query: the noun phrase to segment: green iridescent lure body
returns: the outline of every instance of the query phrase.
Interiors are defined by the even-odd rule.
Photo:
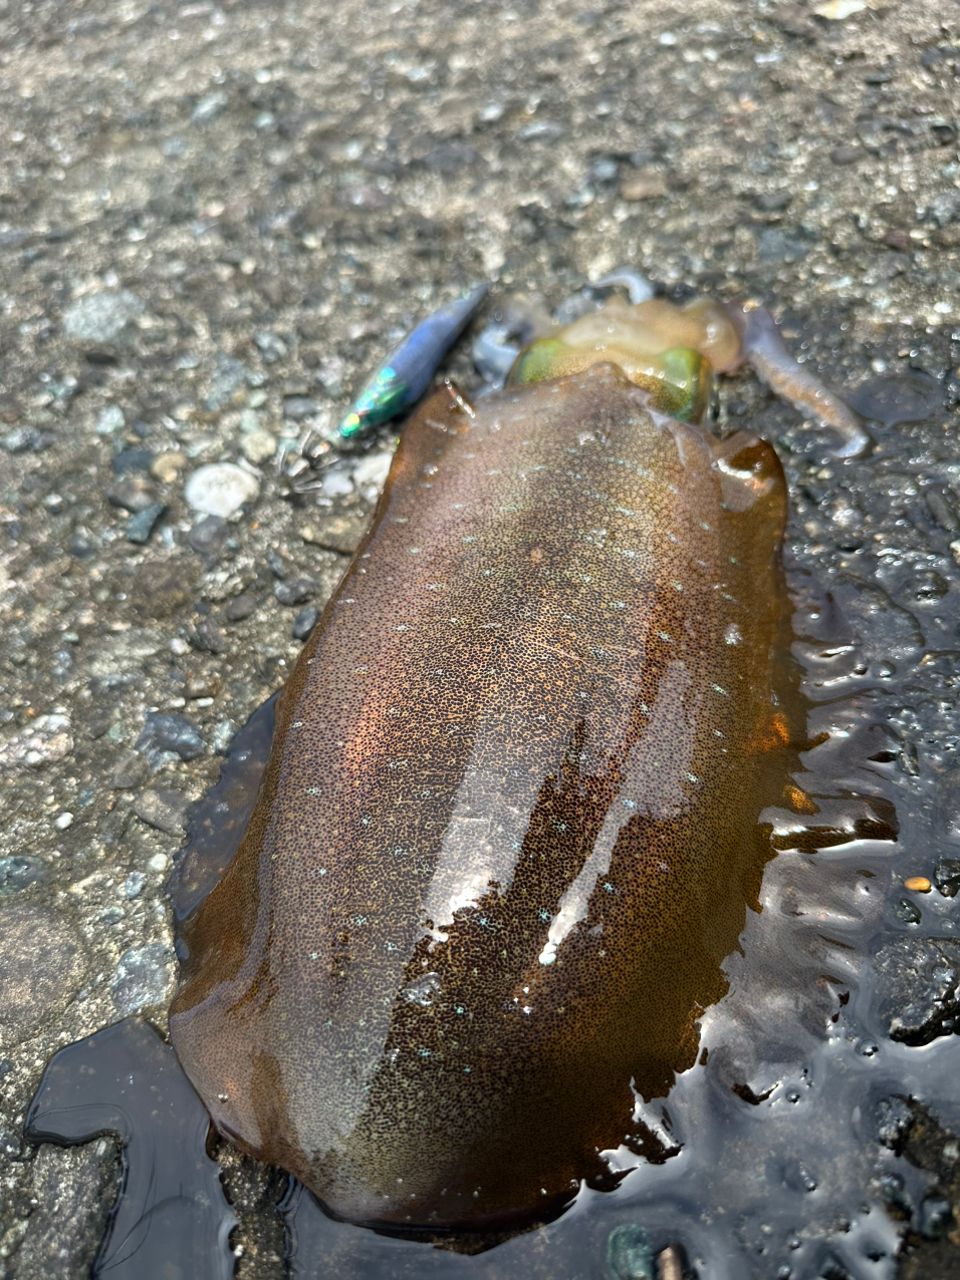
[[[342,419],[335,433],[335,442],[342,444],[354,443],[376,428],[410,410],[423,396],[439,364],[473,317],[487,295],[488,287],[483,284],[463,297],[439,309],[424,320],[393,349],[360,391],[350,410]]]

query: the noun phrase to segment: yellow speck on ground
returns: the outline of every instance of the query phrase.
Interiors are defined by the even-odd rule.
[[[926,893],[930,892],[932,888],[932,882],[927,876],[910,876],[904,880],[904,886],[907,890],[912,891]]]

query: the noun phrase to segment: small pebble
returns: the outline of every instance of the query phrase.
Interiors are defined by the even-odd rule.
[[[935,872],[935,879],[938,890],[941,895],[948,898],[954,898],[960,890],[960,859],[943,858],[938,862]]]
[[[638,202],[646,200],[663,198],[669,193],[666,178],[661,172],[642,172],[630,173],[624,176],[620,184],[619,192],[622,199],[628,202]]]
[[[211,748],[216,755],[226,755],[238,731],[238,725],[233,719],[225,718],[217,723],[214,727],[211,736]]]
[[[154,457],[149,468],[151,476],[162,483],[167,484],[174,483],[187,464],[188,460],[185,454],[179,451],[164,451]]]
[[[151,449],[140,447],[126,447],[118,450],[111,459],[111,469],[115,475],[120,476],[139,473],[145,475],[149,472],[151,464],[155,455]]]
[[[304,640],[310,635],[319,617],[319,611],[315,606],[309,605],[296,615],[292,628],[293,639]]]
[[[124,429],[125,419],[123,411],[119,406],[111,404],[104,407],[99,413],[95,423],[95,431],[101,435],[111,435]]]
[[[144,728],[137,741],[137,749],[141,751],[156,764],[162,763],[164,754],[171,753],[186,761],[194,759],[204,753],[207,745],[199,728],[184,716],[174,713],[151,712],[147,715]]]
[[[74,814],[69,811],[62,811],[53,822],[56,829],[62,831],[66,830],[73,825],[74,819]]]
[[[827,0],[814,9],[814,13],[819,16],[831,21],[841,21],[863,11],[868,7],[867,0]]]
[[[913,892],[929,893],[932,888],[932,883],[930,879],[924,876],[917,875],[906,878],[903,883],[906,889]]]
[[[392,461],[392,455],[388,452],[372,452],[359,459],[353,470],[353,485],[372,501],[382,488]]]
[[[172,980],[173,953],[167,945],[158,942],[130,949],[121,956],[114,979],[111,985],[114,1003],[122,1017],[138,1012],[145,1006],[164,1003]]]
[[[907,1101],[899,1096],[881,1099],[876,1108],[876,1124],[877,1138],[883,1146],[893,1151],[899,1152],[913,1122],[913,1114]]]
[[[0,439],[0,445],[5,451],[15,455],[30,452],[41,452],[48,448],[55,442],[56,438],[52,433],[40,431],[32,427],[17,427],[4,434]]]
[[[276,598],[281,605],[292,606],[304,603],[314,595],[317,588],[315,582],[305,577],[301,577],[287,581],[278,582],[274,589]]]
[[[13,855],[0,858],[0,896],[15,893],[45,878],[46,869],[43,863],[37,858],[30,856]]]
[[[203,401],[204,407],[211,412],[218,412],[239,398],[239,394],[248,384],[252,375],[248,367],[240,360],[232,356],[220,352],[216,358],[215,367],[208,392]]]
[[[849,145],[833,148],[830,153],[830,159],[833,164],[839,167],[842,167],[854,164],[863,157],[864,153],[860,147]]]
[[[109,487],[106,493],[107,498],[111,505],[127,511],[134,515],[143,512],[156,504],[156,492],[154,487],[145,476],[135,475],[127,475]]]
[[[333,516],[318,525],[303,525],[300,530],[300,535],[304,542],[343,554],[352,553],[358,545],[363,535],[366,521],[358,517],[346,516]]]
[[[148,825],[171,835],[183,835],[185,815],[189,802],[183,794],[169,789],[145,790],[134,802],[133,807],[135,814]]]
[[[614,1228],[608,1237],[606,1253],[606,1269],[609,1280],[654,1280],[654,1257],[648,1233],[643,1227],[635,1224],[624,1224]]]
[[[226,634],[210,617],[200,619],[190,637],[190,641],[194,648],[213,655],[223,654],[228,650],[229,644]]]
[[[88,530],[79,528],[70,535],[67,541],[66,547],[69,554],[82,559],[88,558],[96,552],[98,544]]]
[[[145,545],[150,539],[157,525],[167,509],[166,504],[162,503],[153,503],[131,516],[127,523],[126,532],[126,537],[129,542],[139,545]]]
[[[37,767],[63,759],[72,751],[74,746],[70,718],[59,714],[51,714],[38,717],[0,745],[0,770],[24,766]]]
[[[271,460],[275,454],[277,445],[274,436],[265,430],[255,430],[243,436],[240,442],[241,451],[246,459],[253,465],[261,465]]]
[[[229,100],[227,94],[222,90],[215,90],[200,98],[193,109],[190,119],[193,125],[204,125],[210,123],[228,106]]]
[[[183,494],[188,505],[196,512],[226,519],[236,514],[245,506],[254,502],[259,495],[260,483],[258,477],[246,469],[231,463],[214,463],[201,466],[187,478]]]
[[[268,330],[259,330],[254,333],[253,340],[264,359],[266,363],[274,363],[287,355],[288,349],[286,342],[275,332]]]
[[[905,1217],[912,1216],[913,1206],[902,1176],[893,1172],[882,1175],[880,1182],[881,1193],[886,1204]]]
[[[125,879],[122,888],[122,892],[126,898],[132,899],[140,895],[146,883],[146,874],[140,871],[130,872]]]
[[[219,692],[222,682],[217,673],[204,672],[202,673],[193,673],[188,676],[185,688],[186,697],[192,700],[205,698],[210,700]]]
[[[229,527],[224,519],[215,515],[210,515],[202,518],[193,525],[187,535],[187,542],[193,550],[201,554],[212,557],[217,555],[223,548],[230,535]]]
[[[923,915],[913,900],[901,897],[894,907],[894,913],[898,919],[904,923],[912,925],[919,923]]]
[[[125,338],[136,320],[142,316],[146,309],[143,300],[129,290],[107,290],[94,293],[76,300],[68,307],[63,316],[63,331],[68,339],[84,345],[112,345]]]
[[[939,1239],[946,1235],[954,1216],[949,1201],[941,1194],[934,1191],[923,1197],[918,1212],[918,1227],[921,1234],[928,1239]]]
[[[225,606],[224,615],[228,622],[239,622],[251,616],[257,608],[257,599],[249,593],[244,593],[231,599]]]
[[[758,208],[765,212],[781,212],[787,208],[792,201],[794,193],[788,190],[780,190],[771,192],[761,192],[754,198]]]
[[[277,548],[269,547],[266,553],[266,562],[275,578],[282,580],[288,578],[291,567],[295,567],[286,552],[282,554]]]

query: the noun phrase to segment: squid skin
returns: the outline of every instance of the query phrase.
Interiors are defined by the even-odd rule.
[[[174,1049],[220,1130],[250,1152],[297,1175],[337,1217],[395,1228],[476,1229],[540,1218],[569,1202],[583,1180],[610,1185],[603,1151],[643,1143],[636,1100],[662,1096],[697,1056],[697,1016],[726,990],[721,961],[734,949],[772,849],[763,810],[781,799],[787,772],[786,600],[778,553],[787,505],[782,471],[772,448],[745,430],[721,442],[700,426],[669,419],[613,365],[603,364],[558,379],[492,394],[466,414],[441,390],[407,424],[371,527],[281,694],[271,755],[247,832],[220,882],[181,926],[182,981],[169,1018]]]

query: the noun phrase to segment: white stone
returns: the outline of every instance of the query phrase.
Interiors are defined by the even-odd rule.
[[[214,463],[201,466],[189,475],[184,488],[184,497],[191,509],[201,514],[217,516],[226,519],[237,513],[245,506],[254,502],[259,494],[260,486],[259,478],[252,472],[236,464],[230,463]]]

